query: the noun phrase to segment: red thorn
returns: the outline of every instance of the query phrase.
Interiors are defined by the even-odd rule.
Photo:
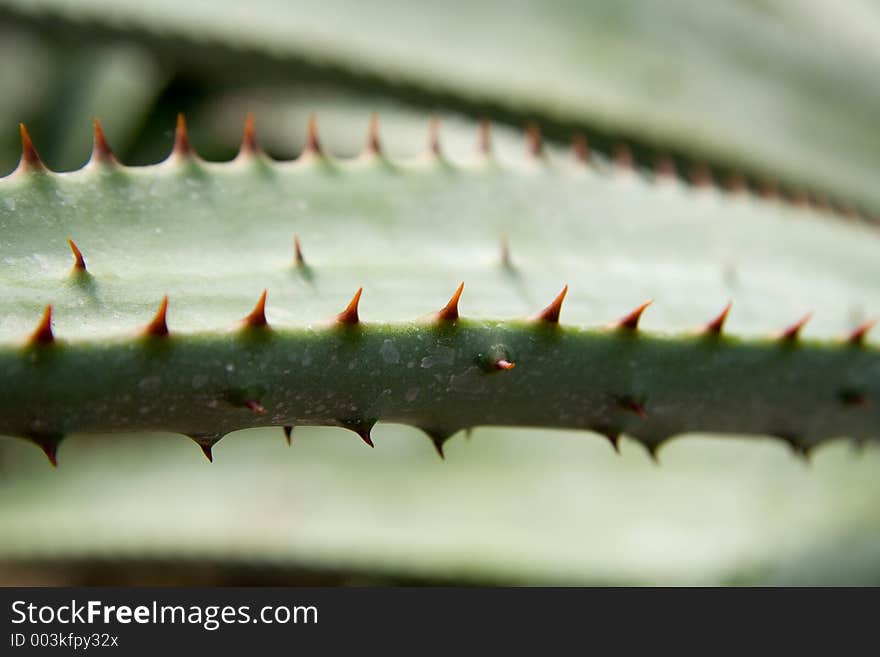
[[[19,169],[25,170],[31,172],[46,172],[47,170],[34,146],[24,123],[19,124],[20,129],[22,146],[22,153],[19,165]]]
[[[370,433],[370,429],[366,429],[361,431],[356,431],[360,437],[366,444],[372,448],[376,447],[375,446],[372,440]]]
[[[464,288],[464,283],[462,282],[452,296],[449,301],[436,315],[436,319],[441,322],[455,322],[459,317],[458,303]]]
[[[289,425],[284,425],[283,430],[284,436],[288,446],[291,446],[292,442],[292,438],[293,426]]]
[[[767,200],[777,200],[779,196],[778,187],[776,183],[771,181],[767,181],[762,183],[759,189],[761,196]]]
[[[268,328],[268,325],[265,313],[265,307],[267,294],[267,290],[264,290],[254,308],[249,315],[244,318],[243,322],[246,328]]]
[[[850,333],[847,339],[848,343],[854,346],[861,346],[864,342],[867,333],[877,324],[878,320],[876,319],[871,319],[864,322]]]
[[[163,297],[159,307],[155,315],[149,324],[145,328],[143,332],[145,336],[162,337],[166,337],[169,333],[166,320],[168,301],[167,295]]]
[[[297,235],[294,235],[294,260],[297,267],[303,267],[306,265],[303,254],[300,241]]]
[[[671,156],[664,155],[657,158],[655,162],[655,174],[657,177],[670,178],[675,178],[677,175],[677,169],[674,161]]]
[[[239,157],[250,157],[259,154],[260,150],[256,137],[255,122],[255,117],[252,112],[248,112],[245,117],[242,140],[239,152]]]
[[[723,332],[723,328],[732,306],[732,302],[729,302],[720,313],[704,327],[704,333],[711,335],[719,335]]]
[[[428,141],[429,152],[431,156],[438,159],[442,158],[442,152],[440,143],[439,128],[439,119],[435,118],[432,118],[429,125],[429,143]]]
[[[31,335],[29,339],[29,344],[35,346],[52,344],[55,340],[52,328],[52,305],[47,305],[44,310],[42,317],[36,329]]]
[[[568,285],[565,285],[560,292],[549,305],[538,314],[535,319],[538,321],[550,324],[558,324],[562,305],[568,290]]]
[[[86,265],[82,254],[80,250],[77,246],[72,239],[68,238],[68,243],[71,250],[75,258],[74,269],[75,271],[82,272],[86,272]]]
[[[690,180],[695,187],[708,187],[712,185],[714,181],[711,171],[708,166],[702,163],[699,163],[694,166],[690,172]]]
[[[322,153],[318,132],[318,128],[317,117],[315,113],[310,113],[308,121],[305,145],[303,155],[308,154],[314,156],[320,156]]]
[[[542,138],[540,128],[536,123],[532,122],[527,125],[526,130],[527,151],[529,155],[535,158],[541,157],[543,150]]]
[[[792,342],[797,340],[801,331],[806,324],[812,317],[812,311],[806,314],[799,320],[779,333],[777,337],[780,341]]]
[[[374,112],[371,116],[368,127],[368,133],[365,154],[376,156],[381,156],[382,152],[379,136],[378,115]]]
[[[645,448],[648,452],[649,456],[656,466],[660,464],[659,459],[658,452],[660,447],[660,443],[644,443]]]
[[[734,171],[728,175],[725,182],[725,186],[728,191],[733,194],[739,194],[745,192],[747,188],[747,183],[745,177],[739,172]]]
[[[479,128],[478,151],[483,157],[488,158],[492,156],[491,133],[491,123],[487,120],[482,120],[480,123]]]
[[[118,162],[108,144],[105,137],[102,126],[98,118],[94,118],[94,140],[91,161],[98,164],[107,165],[116,165]]]
[[[358,308],[363,289],[361,286],[355,293],[345,310],[337,316],[337,322],[341,324],[351,325],[355,325],[359,323]]]
[[[626,169],[633,169],[633,156],[630,147],[624,143],[620,143],[614,149],[614,161],[617,166]]]
[[[179,158],[190,158],[194,155],[189,138],[184,114],[180,112],[177,117],[175,136],[175,140],[172,153]]]
[[[248,400],[244,402],[244,406],[253,412],[257,414],[265,414],[265,409],[258,400]]]
[[[515,368],[515,363],[504,359],[499,359],[494,361],[493,367],[498,370],[511,370]]]
[[[631,398],[622,398],[618,400],[619,405],[624,409],[634,413],[642,420],[646,420],[648,416],[647,412],[643,404]]]
[[[615,325],[616,328],[621,329],[634,331],[638,329],[638,324],[643,313],[646,308],[653,303],[653,300],[648,300],[639,306],[630,313],[618,321]]]
[[[590,151],[587,138],[583,134],[579,133],[573,136],[572,141],[572,150],[575,160],[584,163],[590,162]]]

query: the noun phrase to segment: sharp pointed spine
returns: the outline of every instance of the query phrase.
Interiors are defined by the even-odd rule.
[[[478,149],[479,154],[485,159],[490,159],[492,155],[491,128],[491,123],[487,120],[482,120],[479,126]]]
[[[677,168],[675,162],[671,156],[663,155],[656,158],[654,170],[655,172],[655,177],[665,179],[673,179],[677,177]]]
[[[509,270],[514,268],[511,257],[509,241],[506,235],[502,235],[500,239],[500,260],[502,267]]]
[[[589,162],[591,158],[588,140],[582,133],[576,133],[572,139],[572,153],[576,161],[585,164]]]
[[[846,340],[850,345],[859,347],[864,345],[866,336],[877,323],[878,319],[871,319],[864,322],[853,330],[849,335]]]
[[[42,317],[37,327],[30,337],[28,343],[33,346],[47,346],[53,344],[55,339],[52,327],[52,305],[47,305],[44,310]]]
[[[443,158],[439,132],[440,126],[439,119],[435,117],[430,120],[429,129],[428,152],[430,157],[434,159],[439,160]]]
[[[24,122],[19,124],[22,147],[22,152],[20,161],[17,170],[29,173],[34,173],[39,172],[44,173],[49,171],[42,161],[33,143]]]
[[[118,162],[107,142],[100,120],[97,117],[93,119],[94,129],[93,151],[90,162],[96,165],[115,166]]]
[[[379,135],[378,115],[374,112],[370,118],[368,129],[367,139],[365,151],[366,156],[381,157],[382,151]]]
[[[558,325],[563,302],[568,292],[568,285],[564,285],[561,291],[548,306],[541,311],[535,318],[536,321],[553,325]]]
[[[458,304],[464,288],[464,281],[458,287],[448,302],[436,315],[436,320],[440,322],[453,322],[459,319],[459,315]]]
[[[363,289],[361,286],[355,293],[345,310],[337,316],[337,323],[345,325],[356,325],[360,322],[358,313],[359,303]]]
[[[618,167],[625,170],[631,170],[634,166],[634,162],[632,152],[629,146],[624,143],[619,143],[614,149],[614,153],[613,157],[615,165]]]
[[[74,256],[75,260],[73,268],[75,272],[86,272],[87,270],[85,262],[82,253],[72,239],[68,238],[67,242]]]
[[[168,301],[167,295],[164,295],[156,313],[151,321],[145,328],[143,332],[146,336],[161,338],[169,336],[169,332],[166,319],[167,315]]]
[[[244,327],[250,329],[255,329],[268,328],[268,324],[265,313],[267,290],[264,289],[255,306],[251,313],[243,319]]]
[[[526,130],[527,153],[533,158],[538,158],[542,157],[543,151],[543,142],[540,128],[537,123],[532,122],[527,125]]]
[[[299,239],[298,235],[294,235],[293,241],[294,243],[294,262],[297,267],[301,268],[306,266],[306,262],[303,255],[300,239]]]
[[[812,317],[812,312],[809,312],[796,322],[783,330],[777,336],[780,341],[785,342],[794,342],[798,340],[803,328]]]
[[[177,116],[174,144],[172,154],[176,159],[189,159],[193,158],[194,154],[189,137],[184,114],[180,112]]]
[[[256,156],[260,154],[260,150],[256,135],[255,117],[252,112],[248,112],[245,117],[242,136],[242,140],[238,156],[240,158],[247,158]]]
[[[293,427],[292,425],[284,425],[283,430],[284,436],[288,447],[292,445],[292,441]]]
[[[732,307],[732,302],[728,302],[727,304],[719,314],[705,326],[704,333],[711,336],[720,336],[723,332],[724,325]]]
[[[630,313],[618,321],[614,326],[619,329],[630,331],[637,331],[641,317],[646,308],[653,303],[653,300],[648,300],[640,305]]]
[[[308,120],[307,127],[305,144],[302,156],[319,157],[323,155],[319,137],[318,124],[316,113],[311,113]]]

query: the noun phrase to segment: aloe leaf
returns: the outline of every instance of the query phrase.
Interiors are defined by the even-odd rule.
[[[636,155],[651,159],[659,151],[671,151],[688,161],[707,160],[725,171],[743,168],[756,183],[769,178],[814,191],[874,211],[880,202],[871,174],[880,159],[874,124],[880,101],[872,85],[878,57],[869,36],[879,23],[876,9],[862,3],[857,11],[829,13],[821,2],[717,3],[631,1],[558,3],[551,13],[540,2],[521,2],[515,7],[489,0],[469,3],[466,12],[457,7],[434,6],[431,12],[413,12],[408,4],[390,0],[381,3],[251,2],[244,11],[235,3],[161,1],[145,4],[127,0],[37,1],[4,0],[6,20],[52,30],[52,34],[137,39],[185,72],[230,85],[257,80],[328,79],[350,87],[368,87],[430,106],[454,107],[472,114],[487,112],[520,125],[527,117],[540,119],[549,133],[566,137],[572,128],[588,129],[595,145],[606,149],[619,138],[637,143]]]
[[[672,181],[649,183],[627,170],[602,177],[584,162],[544,154],[537,133],[529,134],[529,155],[516,165],[487,160],[464,168],[432,153],[414,164],[393,163],[382,156],[375,122],[363,157],[350,163],[321,156],[317,137],[296,164],[270,163],[246,140],[241,159],[229,164],[208,164],[195,157],[181,122],[173,155],[155,168],[129,169],[116,165],[99,137],[93,164],[79,172],[59,175],[46,171],[26,139],[21,167],[1,184],[4,229],[2,431],[36,441],[53,458],[59,442],[69,432],[168,430],[188,434],[206,450],[229,431],[256,426],[334,425],[351,429],[371,445],[370,428],[378,420],[411,424],[424,430],[441,451],[446,438],[478,424],[591,429],[616,442],[621,432],[639,438],[652,453],[666,438],[692,431],[779,436],[803,452],[833,437],[877,438],[878,351],[864,342],[869,323],[854,324],[850,315],[875,306],[876,233],[872,228],[712,189],[689,190]],[[814,338],[802,341],[803,313],[815,309]],[[727,300],[737,303],[729,334],[724,330]],[[640,324],[645,298],[656,300],[646,324]],[[828,335],[843,328],[856,331],[843,341]],[[459,311],[459,280],[468,283]],[[758,335],[782,328],[774,339]]]

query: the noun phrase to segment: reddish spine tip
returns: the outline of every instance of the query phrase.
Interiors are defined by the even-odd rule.
[[[82,254],[80,250],[77,246],[72,239],[68,238],[67,241],[75,259],[74,270],[78,272],[86,272],[86,265]]]
[[[355,325],[359,323],[358,308],[363,289],[361,286],[355,293],[345,310],[337,316],[337,322],[346,325]]]
[[[766,200],[777,200],[779,196],[778,185],[774,182],[770,181],[766,181],[760,184],[759,191],[760,195]]]
[[[318,131],[318,123],[316,113],[311,113],[308,120],[305,145],[303,154],[308,154],[314,156],[320,156],[322,153]]]
[[[256,414],[265,414],[265,409],[258,400],[248,400],[244,402],[244,406]]]
[[[93,119],[94,125],[94,132],[93,149],[91,161],[97,164],[106,165],[116,165],[117,161],[107,142],[100,120],[97,117]]]
[[[258,300],[254,308],[249,315],[244,318],[243,322],[246,328],[267,328],[268,324],[265,313],[265,307],[267,294],[267,290],[264,290]]]
[[[671,156],[663,155],[657,158],[655,162],[655,176],[661,178],[675,178],[677,175],[677,168],[674,161]]]
[[[160,337],[165,337],[169,335],[169,332],[166,319],[168,303],[167,295],[163,297],[159,307],[155,315],[149,324],[145,328],[143,332],[145,336]]]
[[[866,337],[868,332],[877,324],[878,320],[876,319],[872,319],[864,322],[852,331],[847,338],[848,343],[854,346],[862,346]]]
[[[31,335],[29,339],[29,344],[36,346],[43,346],[52,344],[55,340],[54,334],[52,328],[52,305],[47,305],[44,310],[42,317],[36,329]]]
[[[173,154],[179,158],[191,158],[193,153],[189,137],[184,114],[180,112],[177,117],[174,146],[173,147]]]
[[[286,442],[289,447],[292,443],[292,438],[293,426],[289,425],[283,426],[283,431]]]
[[[486,158],[490,158],[492,155],[491,132],[491,123],[487,120],[482,120],[479,126],[478,149],[479,154]]]
[[[24,122],[19,124],[22,144],[22,153],[19,168],[31,172],[45,172],[47,170],[34,146]]]
[[[631,398],[622,398],[618,400],[619,404],[622,408],[635,414],[642,420],[646,420],[648,416],[645,406],[641,403]]]
[[[733,194],[737,194],[744,193],[747,188],[747,183],[745,177],[739,172],[731,172],[727,177],[725,184],[726,189]]]
[[[515,368],[515,363],[504,359],[498,359],[493,362],[493,367],[498,370],[511,370]]]
[[[634,164],[632,152],[629,146],[623,142],[615,146],[613,158],[616,165],[621,168],[626,169],[632,169]]]
[[[559,323],[560,314],[563,302],[568,292],[568,285],[565,285],[560,292],[549,305],[540,312],[535,318],[537,321],[555,325]]]
[[[615,326],[619,329],[633,331],[637,331],[642,314],[647,307],[653,303],[653,300],[648,300],[639,306],[630,313],[618,321]]]
[[[370,429],[365,429],[357,432],[360,437],[363,441],[365,443],[372,448],[375,447],[371,437]]]
[[[464,282],[462,282],[452,296],[449,301],[436,315],[436,319],[441,322],[455,322],[459,317],[458,303],[464,288]]]
[[[527,125],[526,130],[527,153],[534,158],[538,158],[542,156],[543,150],[543,145],[540,127],[536,123],[532,122]]]
[[[48,439],[43,440],[38,440],[37,444],[46,456],[52,466],[56,468],[58,467],[57,457],[58,441]]]
[[[720,313],[704,327],[704,333],[717,336],[721,334],[729,313],[732,307],[732,302],[729,302]]]
[[[703,188],[708,187],[714,184],[714,179],[710,169],[705,163],[698,163],[690,170],[690,178],[691,182],[694,187]]]
[[[296,267],[302,267],[306,266],[306,263],[303,254],[300,241],[298,236],[294,234],[293,242],[294,240],[294,259]]]
[[[429,125],[429,135],[428,148],[430,156],[436,159],[442,159],[442,151],[440,141],[439,127],[440,127],[439,119],[435,118],[432,118]]]
[[[586,163],[590,161],[590,151],[587,138],[582,133],[576,133],[572,139],[572,152],[575,160],[582,163]]]
[[[370,118],[368,129],[366,148],[366,155],[381,156],[382,152],[379,136],[378,114],[373,113]]]
[[[799,320],[779,333],[777,337],[781,341],[788,342],[792,342],[798,339],[803,328],[812,316],[812,311],[806,314]]]
[[[248,112],[245,117],[244,123],[242,140],[239,152],[239,157],[247,157],[257,155],[260,151],[256,136],[255,117],[252,112]]]

